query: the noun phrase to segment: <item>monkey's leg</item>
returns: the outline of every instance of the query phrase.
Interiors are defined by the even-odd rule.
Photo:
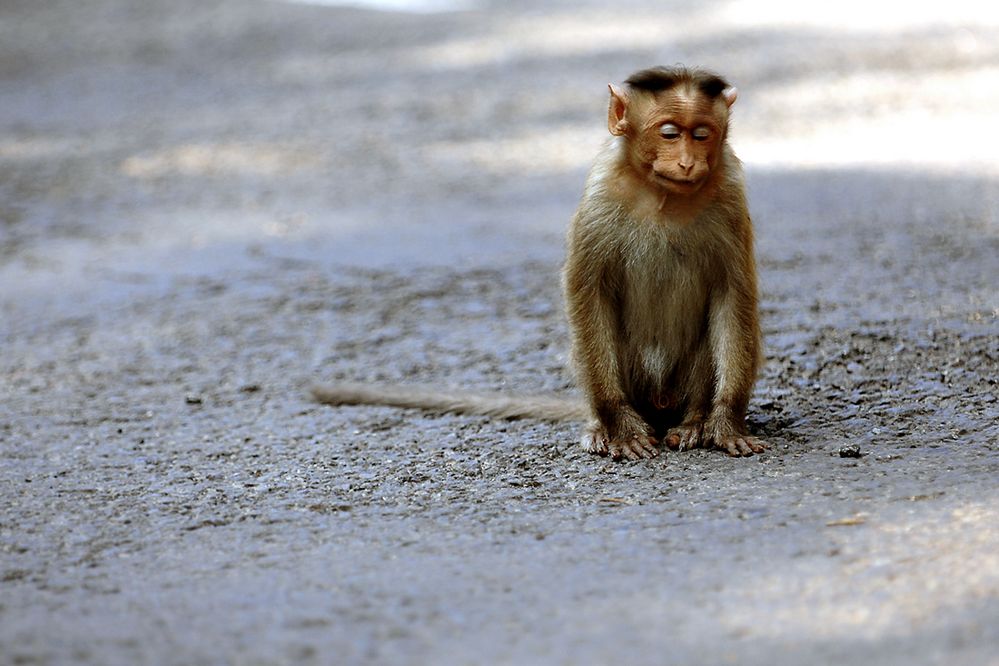
[[[708,417],[704,424],[702,435],[702,446],[717,448],[735,457],[748,456],[763,452],[766,448],[763,440],[750,435],[745,424],[745,417],[752,385],[752,376],[741,379],[739,388],[734,392],[731,388],[715,398]]]
[[[567,312],[573,336],[573,353],[580,385],[587,398],[594,420],[582,436],[582,445],[589,451],[619,459],[637,460],[658,455],[652,428],[638,413],[629,398],[627,387],[622,384],[623,368],[628,366],[619,358],[618,317],[616,299],[604,280],[606,257],[592,256],[601,244],[581,242],[574,233],[564,273]]]

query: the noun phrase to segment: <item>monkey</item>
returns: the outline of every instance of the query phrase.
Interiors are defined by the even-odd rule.
[[[608,129],[611,135],[595,159],[568,231],[562,285],[576,379],[584,400],[537,396],[472,395],[421,387],[391,387],[351,384],[313,388],[313,397],[324,404],[379,404],[508,418],[586,421],[580,444],[587,452],[634,461],[658,456],[661,444],[670,449],[715,448],[737,457],[762,453],[766,443],[749,433],[744,419],[762,356],[752,225],[747,204],[741,164],[728,143],[729,115],[738,90],[713,72],[679,66],[646,68],[629,76],[621,86],[609,84]]]
[[[569,232],[567,258],[563,273],[564,290],[578,375],[593,415],[581,441],[587,450],[630,458],[655,456],[655,437],[664,437],[669,448],[717,447],[736,457],[764,451],[763,442],[747,433],[744,416],[760,362],[761,349],[753,237],[740,164],[727,140],[729,114],[738,91],[716,74],[683,68],[654,68],[635,73],[626,80],[624,89],[611,85],[607,124],[612,137],[596,160]]]

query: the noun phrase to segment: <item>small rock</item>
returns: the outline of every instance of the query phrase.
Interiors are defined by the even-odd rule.
[[[855,444],[854,444],[844,446],[839,449],[839,456],[842,458],[860,458],[863,454],[861,453],[860,446]]]
[[[191,405],[202,405],[202,397],[195,395],[186,395],[185,400],[186,404]]]

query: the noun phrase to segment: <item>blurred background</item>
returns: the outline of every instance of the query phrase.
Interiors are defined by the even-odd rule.
[[[791,2],[542,2],[434,1],[338,2],[295,0],[188,2],[85,0],[73,2],[5,2],[0,10],[0,242],[7,258],[42,243],[41,263],[63,251],[63,268],[87,262],[61,241],[85,239],[128,248],[157,252],[217,245],[215,263],[234,244],[272,240],[321,242],[328,252],[327,241],[360,243],[341,257],[375,263],[446,251],[449,259],[469,259],[483,242],[498,242],[497,251],[532,252],[515,234],[538,233],[553,259],[588,165],[604,137],[605,85],[648,65],[679,62],[713,68],[741,88],[731,140],[752,175],[813,170],[892,169],[976,182],[959,204],[994,225],[994,180],[998,164],[995,112],[999,98],[999,10],[971,0],[934,4],[849,0],[821,6]],[[763,190],[753,196],[757,217],[785,198],[815,198],[814,191],[774,193],[758,179]],[[878,192],[849,193],[831,180],[821,196],[855,198],[878,205]],[[434,242],[428,247],[415,225],[426,225]]]

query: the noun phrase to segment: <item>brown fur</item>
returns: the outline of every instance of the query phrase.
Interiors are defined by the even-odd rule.
[[[381,404],[483,414],[507,418],[590,419],[581,442],[590,452],[634,459],[655,456],[659,438],[672,448],[715,447],[737,456],[763,451],[763,443],[746,433],[745,414],[761,356],[752,229],[747,207],[740,164],[727,143],[728,115],[736,91],[714,74],[681,68],[657,68],[633,74],[622,90],[612,85],[607,124],[613,136],[597,157],[569,231],[563,285],[578,382],[585,395],[585,405],[558,399],[448,393],[433,389],[344,385],[313,390],[316,399],[331,404]]]

